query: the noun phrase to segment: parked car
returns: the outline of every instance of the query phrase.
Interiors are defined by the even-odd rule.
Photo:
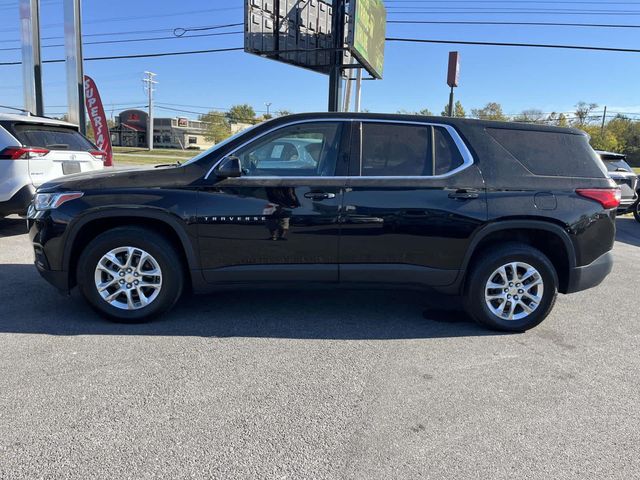
[[[103,168],[104,154],[89,140],[79,132],[77,126],[63,121],[41,117],[0,113],[0,218],[14,213],[25,214],[36,188],[43,183],[61,176],[73,173],[99,170]]]
[[[633,168],[628,165],[626,161],[626,155],[617,153],[601,151],[597,151],[604,162],[611,177],[621,189],[621,201],[617,214],[622,215],[628,213],[634,213],[635,218],[640,222],[640,211],[638,211],[639,204],[638,199],[638,177]]]
[[[28,218],[38,272],[63,292],[77,285],[88,302],[100,313],[123,323],[149,320],[170,309],[187,287],[198,293],[236,288],[317,288],[322,284],[374,287],[427,288],[451,295],[463,295],[465,308],[479,323],[498,330],[521,331],[537,326],[552,310],[557,293],[572,293],[596,286],[611,272],[616,213],[621,193],[583,133],[573,129],[449,118],[375,114],[314,114],[283,116],[248,129],[177,167],[70,175],[39,187]],[[299,139],[318,145],[311,161],[300,162],[270,154],[266,167],[254,160],[285,140]]]

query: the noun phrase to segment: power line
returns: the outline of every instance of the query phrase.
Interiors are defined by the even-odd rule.
[[[608,47],[581,46],[577,45],[540,44],[520,43],[498,42],[467,41],[447,40],[418,39],[414,38],[407,38],[387,37],[386,41],[400,42],[417,43],[446,44],[468,45],[485,46],[520,47],[539,48],[566,49],[615,52],[636,53],[640,53],[640,49],[635,49]]]
[[[231,23],[233,24],[228,24],[208,26],[186,27],[156,29],[144,30],[136,30],[113,32],[86,34],[81,35],[84,38],[92,37],[109,36],[132,35],[159,33],[172,33],[176,36],[183,36],[181,35],[175,35],[175,30],[195,31],[227,28],[239,26],[243,26],[245,23]],[[51,36],[47,37],[42,37],[41,40],[55,40],[64,39],[64,36]],[[21,39],[4,40],[0,40],[0,43],[19,43]]]
[[[640,25],[608,24],[576,23],[537,22],[523,22],[479,21],[433,21],[429,20],[425,21],[415,20],[388,20],[386,24],[426,24],[459,25],[499,25],[522,26],[551,26],[574,27],[608,28],[628,28],[635,29],[640,28]]]
[[[83,42],[83,45],[90,45],[113,44],[138,42],[166,40],[184,39],[202,37],[220,36],[245,33],[242,31],[236,31],[232,32],[226,32],[203,34],[199,34],[184,36],[149,37],[143,38],[126,39],[118,40],[91,41],[87,42]],[[21,50],[21,47],[9,47],[5,48],[0,48],[0,51],[16,51]],[[64,47],[64,44],[52,44],[50,45],[43,45],[42,48]]]
[[[565,12],[552,10],[546,11],[523,11],[506,11],[502,10],[488,11],[479,11],[475,10],[461,11],[408,11],[401,10],[399,11],[390,11],[387,13],[391,15],[406,14],[449,14],[464,15],[468,14],[493,15],[515,15],[523,14],[546,15],[598,15],[617,16],[640,15],[640,11],[632,11],[628,12],[622,11],[615,12],[611,11],[596,13],[583,11]]]
[[[148,58],[170,56],[175,56],[210,53],[237,51],[244,50],[244,47],[235,47],[233,48],[210,49],[204,50],[197,50],[173,52],[154,53],[127,55],[93,57],[87,57],[83,60],[88,61],[114,60],[119,59]],[[0,62],[0,66],[4,66],[21,65],[23,62],[18,61],[14,62]],[[51,59],[49,60],[45,60],[41,63],[63,63],[66,59]]]
[[[536,0],[522,0],[518,1],[510,0],[488,0],[484,1],[472,0],[385,0],[384,4],[407,3],[443,3],[447,4],[456,3],[470,3],[474,4],[481,3],[508,4],[516,5],[519,4],[528,4],[532,3],[537,4],[587,4],[602,5],[603,1],[567,1],[545,0],[540,1]],[[640,2],[619,1],[617,2],[606,2],[607,5],[640,5]]]

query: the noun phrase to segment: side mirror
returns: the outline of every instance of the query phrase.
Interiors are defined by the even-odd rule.
[[[230,156],[222,159],[218,166],[214,170],[215,175],[219,178],[225,178],[240,177],[242,174],[242,169],[239,157]]]

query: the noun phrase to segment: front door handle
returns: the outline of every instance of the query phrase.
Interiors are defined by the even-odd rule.
[[[479,197],[479,191],[472,189],[459,189],[454,192],[449,193],[448,197],[452,199],[464,200],[475,199]]]
[[[310,199],[318,201],[328,199],[332,199],[336,197],[335,193],[325,192],[308,192],[304,194],[304,197]]]

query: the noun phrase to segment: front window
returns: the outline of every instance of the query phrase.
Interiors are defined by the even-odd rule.
[[[338,151],[339,124],[325,122],[300,124],[281,128],[274,132],[239,150],[234,154],[240,159],[243,170],[247,176],[329,176],[335,173]]]

